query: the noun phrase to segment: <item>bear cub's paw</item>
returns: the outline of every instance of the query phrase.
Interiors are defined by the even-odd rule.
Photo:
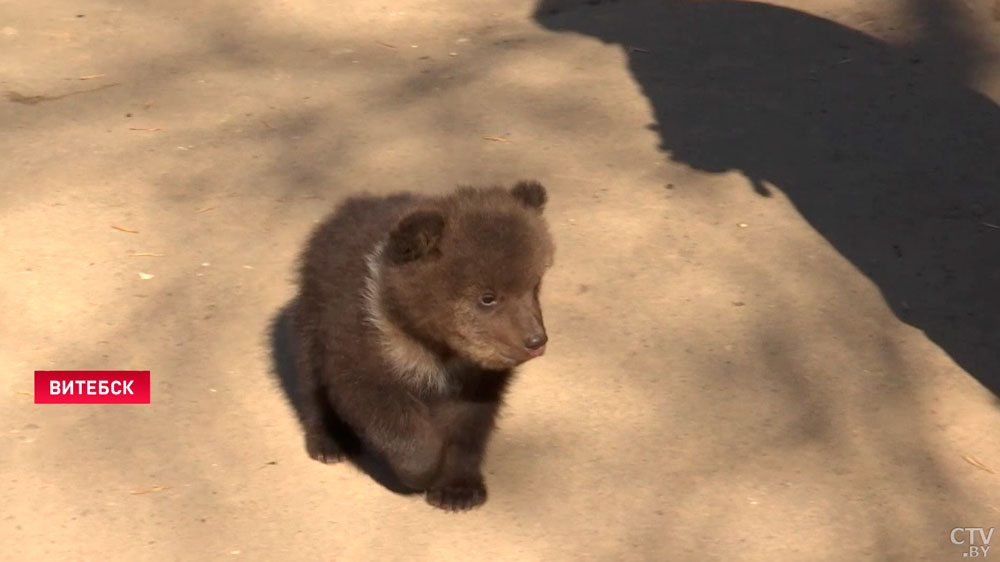
[[[327,464],[334,464],[345,460],[346,456],[341,448],[332,438],[327,435],[308,435],[306,438],[306,445],[307,451],[311,458]]]
[[[430,488],[426,493],[426,501],[431,505],[446,511],[455,512],[468,511],[481,505],[487,500],[487,493],[485,485],[481,480],[466,480],[448,483]]]

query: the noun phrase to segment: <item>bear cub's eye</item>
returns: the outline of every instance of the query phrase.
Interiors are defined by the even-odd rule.
[[[487,292],[480,295],[479,300],[480,304],[486,307],[491,307],[497,304],[497,298],[495,294],[491,292]]]

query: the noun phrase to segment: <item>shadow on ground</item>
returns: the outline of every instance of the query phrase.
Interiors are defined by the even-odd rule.
[[[620,2],[544,0],[537,8],[536,19],[548,29],[577,32],[625,47],[631,71],[653,107],[662,148],[674,160],[706,172],[740,171],[760,197],[770,196],[769,183],[785,193],[808,222],[876,285],[897,317],[918,328],[994,394],[1000,393],[1000,144],[1000,110],[994,102],[964,86],[982,51],[964,30],[959,13],[942,0],[912,0],[911,9],[925,27],[908,45],[892,45],[835,23],[794,10],[750,2],[625,0]]]
[[[295,369],[295,355],[294,342],[290,335],[291,312],[295,305],[294,301],[289,303],[276,314],[271,323],[269,331],[272,354],[272,370],[286,398],[302,423],[301,396]],[[344,422],[331,414],[326,420],[327,429],[347,454],[349,461],[379,484],[391,491],[400,494],[410,494],[414,493],[397,479],[384,460],[365,448],[359,439]],[[302,454],[307,455],[303,444]]]

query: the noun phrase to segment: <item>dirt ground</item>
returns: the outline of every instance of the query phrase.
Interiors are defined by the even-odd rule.
[[[955,527],[1000,527],[1000,5],[990,0],[808,0],[756,4],[716,1],[533,2],[529,0],[259,1],[0,1],[0,128],[0,559],[15,561],[388,560],[593,561],[958,561],[969,548],[949,540]],[[325,466],[307,458],[297,421],[276,377],[281,362],[268,327],[294,295],[294,260],[315,222],[355,190],[440,192],[460,183],[508,182],[534,177],[548,186],[557,260],[542,295],[550,338],[548,355],[525,366],[514,386],[486,463],[489,502],[468,515],[439,514],[418,497],[395,495],[350,465]],[[138,369],[152,372],[151,405],[34,405],[31,392],[34,369]]]

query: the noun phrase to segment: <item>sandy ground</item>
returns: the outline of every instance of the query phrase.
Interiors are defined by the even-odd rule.
[[[422,0],[342,1],[0,1],[0,457],[0,558],[5,560],[198,561],[204,560],[865,561],[961,560],[968,547],[948,540],[953,527],[1000,527],[1000,346],[1000,132],[1000,7],[989,0],[807,0],[766,5],[703,1],[566,2]],[[558,255],[544,294],[550,353],[522,369],[486,463],[490,502],[463,516],[438,513],[418,498],[392,494],[350,465],[324,466],[307,458],[295,416],[278,383],[269,324],[294,295],[294,260],[314,223],[352,190],[441,192],[459,183],[507,182],[524,177],[546,183]],[[30,392],[35,369],[139,369],[153,372],[151,406],[35,406]]]

